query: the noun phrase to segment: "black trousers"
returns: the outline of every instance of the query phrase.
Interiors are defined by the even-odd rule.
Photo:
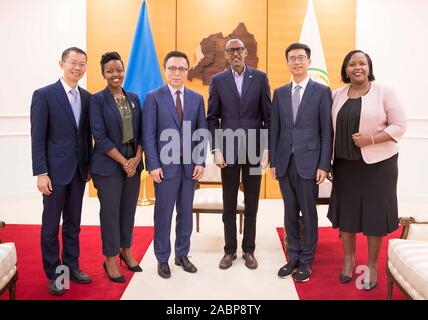
[[[256,227],[256,220],[258,208],[261,179],[260,170],[258,169],[259,165],[250,165],[247,160],[247,164],[240,164],[228,165],[221,170],[223,193],[223,205],[224,209],[222,218],[224,225],[225,246],[224,250],[226,254],[234,254],[237,250],[237,238],[236,217],[237,197],[239,188],[241,171],[242,171],[242,177],[245,199],[244,225],[242,247],[243,252],[248,253],[253,253],[255,249]],[[259,174],[250,174],[254,170]]]
[[[299,175],[297,170],[294,156],[291,156],[289,166],[284,177],[278,178],[282,195],[284,202],[284,220],[288,241],[288,261],[299,261],[303,263],[311,264],[314,258],[318,239],[318,219],[316,207],[316,201],[318,197],[318,187],[314,179],[304,179]],[[300,240],[300,211],[302,214],[304,229],[303,241]]]
[[[132,177],[128,177],[123,170],[116,170],[112,176],[107,176],[93,175],[94,186],[97,188],[98,197],[100,202],[100,219],[103,255],[110,257],[118,255],[121,248],[131,248],[133,230],[134,226],[134,221],[140,186],[140,172],[138,172]]]
[[[43,194],[43,208],[41,232],[41,246],[44,271],[48,278],[52,280],[56,279],[62,272],[56,273],[56,268],[62,264],[66,265],[72,270],[79,270],[79,265],[78,260],[80,253],[79,242],[82,202],[86,183],[81,177],[79,170],[77,168],[75,174],[71,182],[67,185],[53,185],[52,195],[47,196]],[[58,238],[61,215],[63,219],[62,228],[62,263],[59,256],[60,254],[59,240]]]

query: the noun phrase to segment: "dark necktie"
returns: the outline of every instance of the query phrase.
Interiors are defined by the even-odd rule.
[[[178,90],[176,92],[176,109],[178,117],[180,127],[181,129],[183,117],[183,112],[182,105],[180,97],[181,92],[182,91]]]

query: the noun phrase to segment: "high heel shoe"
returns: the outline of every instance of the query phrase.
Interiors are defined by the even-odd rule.
[[[376,271],[374,272],[376,275],[376,280],[372,282],[370,270],[370,267],[369,270],[369,275],[368,279],[365,278],[363,284],[363,290],[368,291],[369,291],[373,289],[377,286],[377,269],[373,269]],[[366,281],[367,279],[369,281]]]
[[[110,281],[118,283],[125,283],[126,281],[124,277],[123,276],[115,277],[116,278],[111,277],[107,270],[107,266],[105,262],[103,262],[103,267],[105,271],[105,273],[108,277]]]
[[[124,258],[121,252],[119,255],[120,263],[121,267],[122,265],[122,260],[125,263],[129,271],[136,272],[141,272],[143,271],[141,267],[137,264],[136,266],[131,267]]]
[[[353,272],[355,265],[355,258],[353,258],[352,261],[352,272],[350,276],[346,275],[343,273],[341,273],[339,278],[340,282],[340,283],[344,284],[350,282],[352,280],[353,276]]]
[[[340,275],[340,279],[339,277],[341,283],[343,284],[347,283],[351,281],[353,276],[352,275],[350,276],[344,275],[342,272]]]

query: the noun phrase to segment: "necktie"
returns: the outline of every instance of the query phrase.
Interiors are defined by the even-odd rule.
[[[183,117],[183,112],[182,105],[180,97],[181,92],[182,91],[178,90],[176,92],[176,109],[178,117],[180,127],[181,129]]]
[[[300,102],[300,92],[301,86],[297,85],[296,84],[295,90],[292,96],[292,105],[293,115],[293,119],[294,123],[296,121],[297,113],[299,108]]]
[[[72,93],[71,105],[74,116],[76,123],[77,127],[79,126],[79,122],[80,118],[81,107],[79,102],[77,90],[73,88],[73,89],[70,90],[71,95]]]

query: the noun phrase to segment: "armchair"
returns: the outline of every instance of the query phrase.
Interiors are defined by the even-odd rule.
[[[8,290],[10,300],[16,300],[16,285],[18,278],[17,265],[16,267],[17,260],[16,249],[14,243],[2,243],[0,238],[0,295],[1,295]],[[0,221],[0,230],[4,229],[5,225],[4,221]]]
[[[388,300],[392,299],[392,292],[394,283],[409,299],[418,300],[428,300],[428,216],[419,217],[401,218],[399,223],[403,225],[403,231],[400,239],[390,239],[388,245],[388,257],[386,270],[387,274],[388,293],[387,298]]]

